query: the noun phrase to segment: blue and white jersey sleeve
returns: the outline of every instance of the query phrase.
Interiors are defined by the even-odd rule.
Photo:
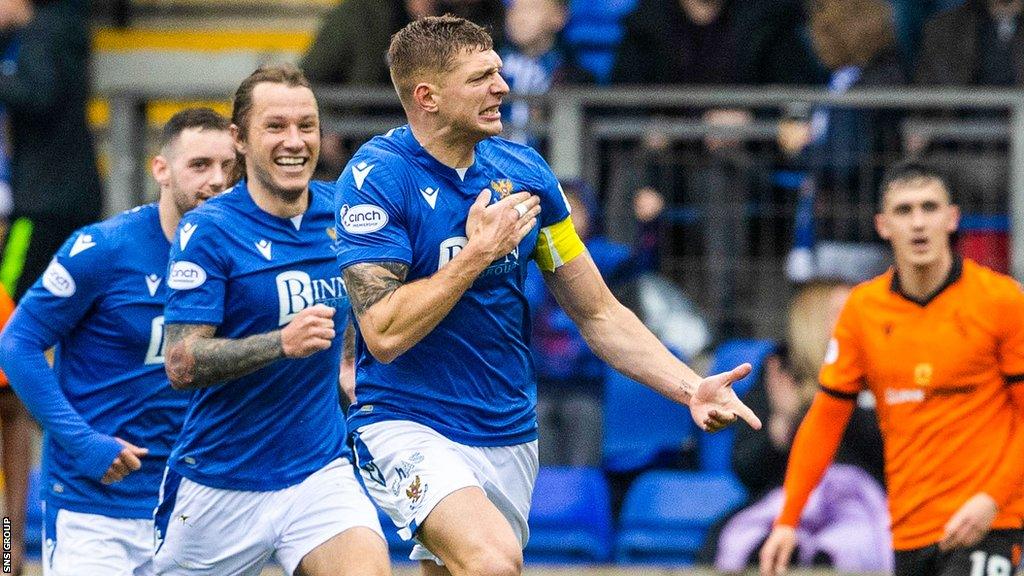
[[[107,284],[104,278],[104,270],[108,270],[109,259],[116,257],[98,227],[87,226],[72,234],[57,252],[44,272],[19,303],[20,308],[31,314],[52,332],[54,341],[75,327],[103,292]]]
[[[227,264],[219,253],[217,244],[211,239],[216,236],[215,224],[210,219],[188,214],[180,223],[171,247],[167,285],[170,289],[165,311],[165,324],[182,323],[220,326],[224,318],[225,283],[227,276]]]
[[[570,209],[566,198],[557,179],[549,165],[541,155],[531,148],[526,152],[537,165],[540,178],[540,190],[530,190],[538,195],[541,201],[541,210],[539,225],[542,229],[559,223],[570,217]]]
[[[336,183],[334,204],[336,221],[335,228],[338,241],[337,260],[341,269],[356,263],[371,261],[395,261],[410,264],[412,260],[412,248],[407,223],[404,196],[398,181],[381,159],[361,160],[356,157],[346,168]]]
[[[99,298],[105,284],[103,277],[107,259],[112,257],[98,229],[86,227],[72,235],[58,251],[43,274],[23,297],[0,339],[0,363],[8,376],[12,386],[32,414],[48,434],[70,453],[78,455],[74,463],[80,473],[99,481],[121,449],[115,438],[96,432],[72,406],[45,357],[45,352],[73,330]]]

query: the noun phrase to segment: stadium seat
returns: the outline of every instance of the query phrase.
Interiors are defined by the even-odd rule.
[[[697,429],[687,408],[668,399],[640,384],[626,377],[609,367],[606,371],[604,395],[604,422],[602,456],[603,468],[609,472],[618,473],[640,470],[655,465],[665,463],[681,452],[684,445],[692,442]]]
[[[620,563],[641,563],[683,565],[692,564],[710,526],[729,511],[742,504],[746,499],[745,490],[731,474],[675,471],[650,471],[639,476],[627,493],[620,520],[620,528],[615,547],[615,560]]]
[[[535,486],[529,521],[530,527],[530,538],[524,553],[527,562],[552,563],[599,562],[610,559],[612,547],[612,523],[609,487],[601,471],[593,468],[545,467],[540,469]]]
[[[741,399],[750,390],[760,377],[765,359],[775,351],[776,343],[770,340],[752,339],[733,339],[723,343],[715,350],[714,358],[707,373],[714,374],[729,370],[744,362],[751,362],[753,369],[751,374],[733,385],[735,392]],[[699,434],[700,469],[705,471],[726,472],[731,471],[731,451],[735,433],[733,426],[713,434]]]
[[[569,19],[564,31],[566,42],[577,51],[580,65],[594,76],[599,84],[605,84],[609,81],[617,48],[623,36],[622,19],[636,8],[637,0],[571,0],[569,4]]]

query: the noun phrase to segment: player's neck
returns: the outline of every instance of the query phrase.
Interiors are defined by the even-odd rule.
[[[443,164],[453,169],[462,168],[467,168],[473,164],[475,157],[475,146],[477,142],[458,134],[454,134],[450,128],[423,128],[409,123],[414,136],[419,143],[430,155]]]
[[[170,193],[165,192],[160,195],[158,206],[158,214],[160,225],[164,235],[169,242],[172,241],[179,223],[182,216],[179,212]]]
[[[294,194],[279,190],[275,190],[262,184],[258,179],[248,175],[247,186],[252,200],[260,209],[269,214],[282,218],[291,218],[305,213],[309,204],[309,193],[308,186],[299,193]]]
[[[943,257],[931,264],[920,266],[897,262],[896,271],[899,277],[900,288],[903,293],[915,299],[923,300],[931,296],[946,282],[953,266],[953,258],[951,252],[946,252]]]

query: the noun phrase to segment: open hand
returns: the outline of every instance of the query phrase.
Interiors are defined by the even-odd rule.
[[[741,402],[732,387],[732,383],[745,377],[752,371],[750,363],[744,363],[732,370],[704,378],[690,400],[689,405],[692,417],[699,427],[706,432],[717,432],[740,418],[756,429],[761,429],[761,422],[751,409]]]

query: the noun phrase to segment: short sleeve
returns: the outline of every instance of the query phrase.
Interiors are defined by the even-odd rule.
[[[412,260],[412,250],[406,223],[402,191],[396,179],[379,161],[361,161],[354,159],[346,168],[336,183],[334,200],[337,261],[341,269],[360,262],[377,261],[397,261],[410,264]]]
[[[165,324],[202,324],[218,326],[223,322],[227,265],[218,247],[226,244],[218,238],[223,233],[211,220],[192,213],[183,218],[172,242],[168,268],[168,298],[165,308]]]
[[[832,338],[829,342],[820,375],[820,384],[824,392],[840,398],[854,399],[864,387],[866,374],[863,351],[858,338],[857,312],[855,300],[851,298],[844,307],[841,313]]]
[[[1016,282],[1008,281],[1001,298],[1001,312],[995,316],[1002,322],[998,353],[1000,369],[1008,382],[1024,382],[1024,291]]]
[[[19,307],[34,317],[54,335],[65,334],[75,327],[100,297],[106,284],[105,279],[111,258],[116,258],[117,247],[113,245],[114,240],[106,237],[97,227],[90,226],[81,229],[70,236],[56,253],[43,273],[30,288],[20,302]]]
[[[556,177],[550,167],[541,155],[530,148],[530,157],[537,165],[537,171],[541,176],[540,190],[533,191],[539,195],[541,202],[540,229],[563,222],[570,214],[569,204]]]

